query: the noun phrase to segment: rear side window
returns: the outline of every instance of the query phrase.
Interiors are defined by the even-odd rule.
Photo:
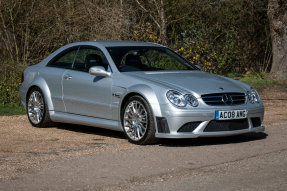
[[[78,51],[78,47],[76,47],[71,49],[70,49],[59,54],[53,59],[51,61],[47,66],[52,67],[63,68],[67,69],[71,69],[76,55]]]

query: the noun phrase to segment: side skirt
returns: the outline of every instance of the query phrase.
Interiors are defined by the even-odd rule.
[[[90,126],[104,128],[119,131],[123,131],[120,126],[119,122],[114,120],[110,120],[92,117],[85,116],[72,114],[68,113],[58,112],[54,111],[50,111],[50,117],[52,121],[56,122],[69,123],[74,124],[85,125]]]

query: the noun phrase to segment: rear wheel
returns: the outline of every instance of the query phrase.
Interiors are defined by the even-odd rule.
[[[150,107],[146,100],[139,96],[132,96],[126,103],[122,111],[122,123],[124,128],[124,132],[126,136],[131,143],[143,145],[144,144],[152,144],[157,143],[159,139],[155,137],[155,126],[154,119],[151,108]]]
[[[28,95],[27,100],[27,112],[28,118],[31,124],[36,127],[46,127],[55,125],[55,123],[50,119],[49,112],[46,100],[40,88],[36,87],[32,88]]]

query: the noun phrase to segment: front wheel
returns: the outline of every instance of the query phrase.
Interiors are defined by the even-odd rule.
[[[151,108],[150,107],[146,100],[144,99],[140,96],[132,96],[126,103],[122,111],[122,115],[121,115],[123,127],[124,127],[124,132],[129,141],[130,142],[136,144],[142,145],[147,144],[152,144],[157,143],[159,139],[155,138],[155,124],[154,119]]]
[[[36,127],[45,127],[52,126],[55,124],[50,118],[49,112],[46,100],[43,93],[42,92],[40,88],[35,87],[33,88],[32,88],[28,95],[27,100],[27,112],[28,118],[31,124]]]

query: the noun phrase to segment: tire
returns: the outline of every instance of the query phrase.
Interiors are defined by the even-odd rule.
[[[155,137],[155,125],[153,113],[150,106],[149,105],[146,100],[141,97],[136,95],[129,98],[121,112],[121,120],[124,130],[125,135],[129,141],[131,143],[140,145],[153,144],[159,141],[159,139]]]
[[[49,111],[46,99],[45,98],[43,93],[40,88],[36,87],[34,87],[29,91],[26,102],[27,115],[30,122],[32,126],[41,128],[45,127],[54,126],[55,124],[50,118]]]

